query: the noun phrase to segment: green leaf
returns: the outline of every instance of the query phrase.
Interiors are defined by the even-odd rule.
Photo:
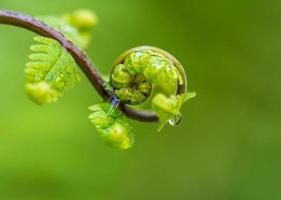
[[[159,130],[158,128],[159,132],[169,121],[171,123],[170,124],[174,126],[178,124],[178,123],[182,121],[182,116],[180,112],[180,110],[183,104],[192,98],[196,97],[196,92],[191,92],[193,93],[189,93],[176,96],[176,95],[167,96],[161,93],[158,94],[153,98],[152,103],[152,107],[153,109],[156,113],[159,118],[160,123]]]
[[[89,45],[91,41],[91,37],[92,29],[96,26],[97,22],[97,19],[96,14],[89,10],[78,10],[72,13],[63,15],[62,17],[52,16],[38,16],[37,18],[47,24],[61,33],[69,40],[73,42],[74,44],[82,49],[86,49]]]
[[[59,97],[63,96],[64,92],[75,85],[80,80],[78,71],[78,67],[70,54],[56,41],[52,39],[43,37],[35,37],[34,40],[40,44],[31,45],[31,50],[34,52],[29,57],[31,61],[26,64],[25,74],[26,76],[26,84],[25,89],[30,99],[34,102],[40,105],[57,101]],[[38,17],[37,18],[63,34],[67,39],[71,41],[77,46],[83,49],[85,49],[89,44],[91,36],[91,31],[97,22],[97,18],[94,13],[88,10],[79,10],[69,14],[67,14],[61,17],[50,16]]]
[[[109,103],[104,103],[100,104],[96,104],[88,108],[92,111],[92,113],[89,117],[89,118],[96,128],[100,137],[108,144],[113,147],[118,149],[125,150],[131,148],[134,142],[134,137],[132,132],[132,128],[128,122],[127,118],[123,115],[121,111],[116,108],[115,108]]]
[[[43,37],[34,37],[34,40],[40,44],[31,45],[31,50],[34,52],[29,57],[31,61],[26,64],[25,74],[26,78],[26,91],[31,100],[36,103],[41,105],[44,104],[57,101],[59,97],[63,96],[64,92],[69,89],[73,87],[80,79],[77,65],[71,55],[55,40]]]

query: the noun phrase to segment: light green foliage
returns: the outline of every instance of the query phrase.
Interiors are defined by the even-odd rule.
[[[57,101],[58,97],[62,96],[67,89],[71,88],[80,80],[77,66],[74,60],[70,54],[55,40],[43,37],[36,37],[33,39],[39,43],[31,46],[31,50],[34,51],[29,57],[31,61],[26,64],[25,74],[26,76],[26,89],[27,93],[31,100],[38,104],[44,104]]]
[[[37,17],[37,18],[55,29],[60,32],[68,39],[74,43],[74,44],[82,49],[86,49],[89,45],[91,40],[91,34],[92,30],[97,23],[97,19],[96,15],[92,12],[88,10],[78,10],[72,13],[63,15],[62,17],[50,16],[41,16]]]
[[[114,95],[125,104],[138,105],[144,103],[150,96],[153,101],[148,103],[156,113],[160,120],[160,131],[168,121],[172,126],[178,124],[181,120],[181,115],[180,110],[183,103],[194,96],[194,94],[186,94],[176,95],[178,86],[184,84],[183,78],[172,60],[164,53],[156,48],[146,48],[131,51],[118,65],[114,67],[110,76],[110,84],[108,89],[111,91],[113,86]],[[26,64],[25,74],[26,76],[26,91],[30,99],[34,102],[40,105],[57,101],[64,93],[67,89],[71,88],[80,80],[77,66],[71,55],[56,41],[52,39],[43,37],[35,37],[34,40],[39,43],[31,46],[32,53],[29,57],[31,61]],[[107,103],[103,103],[89,107],[92,112],[89,118],[96,128],[103,140],[111,146],[120,149],[128,149],[132,147],[134,140],[132,129],[123,113],[114,105]],[[69,40],[82,49],[86,49],[90,42],[91,31],[97,22],[97,17],[91,11],[85,10],[79,10],[69,14],[66,14],[61,17],[48,16],[44,17],[37,17],[41,20],[63,34]]]
[[[55,40],[43,37],[35,37],[34,40],[39,43],[31,46],[31,50],[34,52],[29,57],[31,61],[26,64],[25,74],[26,76],[26,91],[30,99],[34,102],[40,105],[57,101],[67,89],[71,88],[80,80],[78,71],[78,67],[70,54]],[[60,32],[68,39],[80,48],[85,49],[89,44],[91,31],[98,21],[95,14],[88,10],[79,10],[61,17],[50,16],[40,17],[37,18]]]
[[[59,96],[56,90],[51,88],[49,84],[47,82],[43,81],[36,83],[27,83],[25,87],[25,88],[30,99],[32,101],[38,104],[38,105],[42,105],[47,103],[51,103],[52,102],[57,101],[58,96]]]
[[[109,103],[104,103],[100,104],[97,104],[89,108],[92,112],[92,114],[88,117],[95,126],[99,134],[103,140],[111,146],[123,150],[131,148],[134,142],[134,139],[131,126],[129,124],[126,117],[124,116],[120,110],[115,108]]]
[[[180,109],[184,103],[188,101],[190,99],[195,97],[197,93],[191,92],[193,93],[189,93],[176,96],[176,95],[167,96],[161,93],[158,94],[153,98],[152,103],[152,107],[155,112],[156,112],[161,124],[160,123],[159,131],[164,127],[167,122],[168,124],[169,120],[171,120],[170,122],[173,126],[180,122],[182,117],[180,111]]]
[[[98,21],[98,19],[95,13],[94,14],[91,10],[83,9],[79,9],[81,10],[77,10],[70,14],[65,14],[63,17],[63,18],[66,22],[72,26],[76,27],[79,31],[88,31],[92,29],[93,27],[97,25]]]
[[[83,10],[78,10],[70,14],[65,14],[62,18],[62,20],[68,24],[69,26],[74,27],[76,28],[79,35],[82,41],[80,41],[82,45],[81,44],[82,48],[87,48],[89,45],[91,41],[91,33],[93,28],[97,25],[98,21],[96,14],[91,11],[86,9],[81,9]]]

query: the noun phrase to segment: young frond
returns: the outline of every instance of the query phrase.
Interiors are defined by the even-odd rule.
[[[63,96],[64,92],[72,87],[80,80],[78,68],[74,60],[70,54],[56,41],[52,39],[43,37],[34,37],[34,40],[39,44],[32,45],[30,49],[34,52],[29,56],[30,60],[26,65],[25,73],[26,79],[26,91],[31,100],[38,104],[44,104],[57,101],[59,97]]]
[[[113,107],[115,106],[108,103],[104,103],[100,104],[96,104],[88,108],[92,111],[92,114],[88,117],[95,126],[101,138],[108,144],[113,147],[123,150],[131,148],[134,142],[134,137],[132,132],[132,128],[127,119],[120,110],[119,110]]]

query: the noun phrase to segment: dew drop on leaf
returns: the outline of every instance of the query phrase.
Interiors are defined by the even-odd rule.
[[[178,114],[174,116],[174,117],[169,120],[169,124],[172,126],[177,126],[181,124],[183,120],[181,119],[183,119],[182,114],[178,113]]]

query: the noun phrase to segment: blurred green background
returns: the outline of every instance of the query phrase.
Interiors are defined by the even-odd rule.
[[[35,15],[61,14],[80,8],[88,8],[94,10],[101,20],[94,32],[94,42],[88,52],[102,73],[108,73],[114,59],[122,52],[132,47],[146,44],[160,47],[170,52],[183,63],[189,78],[189,89],[197,91],[199,96],[183,107],[184,123],[176,128],[167,127],[160,133],[156,133],[157,125],[133,122],[136,142],[132,150],[123,152],[110,148],[103,144],[87,117],[89,113],[87,107],[101,100],[84,76],[79,85],[69,92],[56,104],[39,107],[29,101],[23,91],[24,79],[23,71],[34,33],[7,26],[0,26],[0,85],[1,89],[0,110],[0,200],[7,200],[112,200],[174,199],[179,200],[281,200],[281,89],[281,61],[280,56],[281,50],[280,1],[270,0],[216,0],[212,1],[178,0],[118,0],[39,1],[37,0],[0,0],[0,9],[9,9]]]

